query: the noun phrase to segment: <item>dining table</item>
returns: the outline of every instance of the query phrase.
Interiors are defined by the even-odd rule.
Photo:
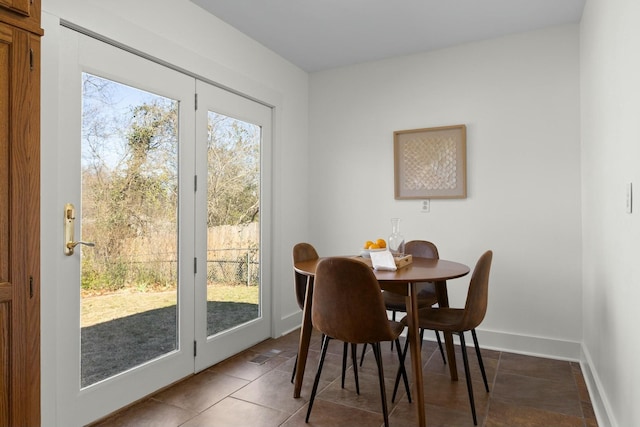
[[[419,426],[424,427],[426,423],[421,352],[418,321],[418,284],[422,282],[434,282],[439,306],[444,308],[449,306],[446,280],[458,278],[467,275],[470,270],[468,266],[457,262],[440,259],[413,257],[410,263],[394,270],[373,270],[382,290],[404,295],[406,300],[409,345],[412,365],[414,389]],[[313,328],[311,317],[314,278],[317,265],[322,258],[293,263],[295,272],[307,276],[307,282],[299,344],[297,365],[294,383],[294,399],[300,396],[311,336]],[[448,364],[452,381],[457,379],[457,370],[452,333],[444,333]]]

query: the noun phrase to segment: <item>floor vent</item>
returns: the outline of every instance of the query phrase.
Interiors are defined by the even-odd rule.
[[[282,352],[281,350],[273,349],[269,351],[270,352],[260,354],[250,360],[250,363],[258,364],[259,365],[263,364],[270,359],[275,356],[276,356]]]

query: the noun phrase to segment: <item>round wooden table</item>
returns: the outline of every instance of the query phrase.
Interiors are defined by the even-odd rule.
[[[424,427],[426,423],[424,408],[424,396],[422,366],[418,326],[418,306],[416,284],[422,282],[435,282],[439,307],[448,307],[448,299],[445,280],[457,278],[467,275],[470,270],[468,266],[460,263],[439,259],[413,257],[412,263],[394,271],[383,271],[373,270],[382,290],[406,295],[406,303],[408,323],[408,336],[410,347],[415,390],[416,406],[420,426]],[[307,285],[300,336],[297,366],[294,384],[294,399],[300,396],[312,330],[311,315],[311,307],[313,291],[313,279],[315,275],[316,267],[320,259],[295,263],[294,268],[296,272],[307,276]],[[457,380],[457,373],[452,334],[445,334],[445,343],[451,376],[453,380]]]

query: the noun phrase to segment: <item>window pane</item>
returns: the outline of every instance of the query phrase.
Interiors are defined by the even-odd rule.
[[[178,346],[177,324],[178,194],[178,102],[167,98],[83,72],[82,145],[82,240],[96,243],[94,248],[83,247],[81,259],[81,386],[85,387],[176,350]]]
[[[260,149],[261,127],[210,111],[208,117],[207,246],[207,335],[213,335],[260,317],[260,274],[259,258],[260,216]]]

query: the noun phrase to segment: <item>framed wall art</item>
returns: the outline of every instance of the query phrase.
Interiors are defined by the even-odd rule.
[[[466,125],[461,125],[398,131],[394,131],[394,163],[395,199],[466,198]]]

